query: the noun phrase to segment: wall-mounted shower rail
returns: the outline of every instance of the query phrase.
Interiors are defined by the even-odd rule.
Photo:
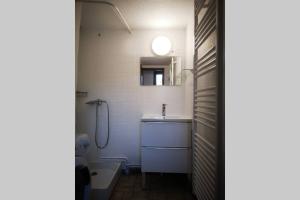
[[[122,24],[126,26],[127,30],[131,35],[132,31],[126,20],[118,8],[118,7],[113,4],[113,3],[105,1],[89,0],[79,0],[80,2],[87,3],[92,3],[105,4],[111,7],[114,12],[120,20],[122,23]]]

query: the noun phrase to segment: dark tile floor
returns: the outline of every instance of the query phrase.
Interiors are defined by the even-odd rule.
[[[195,200],[191,192],[191,187],[188,180],[186,175],[178,174],[159,174],[155,173],[147,174],[147,189],[142,189],[142,177],[141,173],[134,172],[136,173],[130,173],[130,175],[121,175],[121,176],[111,196],[110,200]]]

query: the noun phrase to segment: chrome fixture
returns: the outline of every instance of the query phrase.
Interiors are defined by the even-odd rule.
[[[92,105],[96,104],[96,116],[95,133],[95,143],[97,148],[100,149],[104,149],[108,144],[110,136],[110,130],[109,113],[109,107],[108,103],[105,100],[97,99],[95,100],[94,100],[86,102],[86,104]],[[102,103],[106,104],[107,110],[107,125],[108,127],[107,138],[105,143],[102,147],[99,143],[98,145],[98,114],[99,106],[103,105],[102,104]]]
[[[99,99],[95,99],[97,100],[92,100],[85,103],[88,104],[94,104],[101,105],[103,101],[104,102],[106,101]]]
[[[87,97],[88,96],[88,92],[80,91],[76,91],[76,97]]]
[[[87,3],[92,3],[105,4],[111,7],[114,12],[120,20],[122,23],[122,24],[126,26],[127,30],[131,35],[132,31],[126,20],[118,8],[118,7],[113,4],[113,3],[105,1],[89,0],[79,0],[80,2]]]
[[[166,115],[166,105],[168,104],[162,104],[162,116],[165,117]]]

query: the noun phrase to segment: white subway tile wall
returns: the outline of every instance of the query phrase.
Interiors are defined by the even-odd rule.
[[[96,161],[102,156],[107,156],[118,157],[123,156],[128,157],[129,164],[136,165],[140,165],[140,143],[139,122],[143,113],[153,114],[157,114],[161,113],[162,102],[167,104],[167,114],[184,115],[191,114],[191,110],[186,110],[192,102],[192,92],[191,75],[189,75],[188,85],[176,86],[164,86],[160,87],[152,86],[140,86],[139,77],[140,70],[139,59],[143,56],[154,56],[151,50],[151,43],[154,37],[158,35],[164,35],[171,39],[174,55],[182,57],[184,67],[186,52],[186,29],[162,30],[134,30],[132,34],[122,30],[86,30],[82,29],[80,35],[80,42],[78,59],[78,90],[88,92],[88,97],[83,97],[77,98],[76,111],[76,131],[80,133],[84,132],[90,134],[92,141],[88,157],[90,161]],[[109,145],[104,149],[100,151],[97,150],[94,143],[95,121],[95,107],[85,104],[86,101],[98,98],[108,100],[111,115],[110,118],[111,135]],[[99,139],[101,144],[105,141],[107,128],[105,110],[103,105],[100,118],[101,121],[100,126],[101,133]],[[101,33],[100,38],[97,33]]]

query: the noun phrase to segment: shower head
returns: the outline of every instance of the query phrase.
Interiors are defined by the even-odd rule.
[[[97,100],[93,100],[86,102],[86,104],[90,104],[91,105],[96,104],[101,105],[103,101],[104,102],[106,101],[99,99],[95,99]]]

